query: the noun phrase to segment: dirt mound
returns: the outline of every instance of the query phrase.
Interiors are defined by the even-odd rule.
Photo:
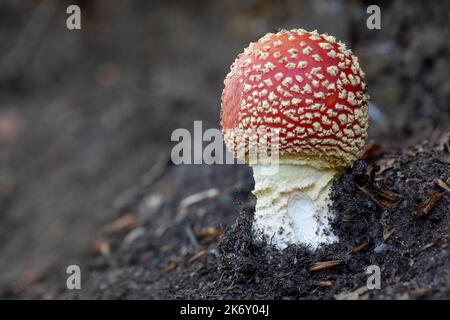
[[[150,231],[135,241],[130,242],[133,232],[111,236],[106,239],[117,250],[91,258],[91,285],[84,292],[84,298],[139,298],[239,299],[332,298],[342,299],[353,298],[438,298],[449,297],[448,266],[448,225],[450,210],[450,193],[442,188],[450,183],[450,155],[447,151],[427,150],[419,147],[402,155],[387,155],[366,161],[361,160],[341,179],[334,184],[332,193],[333,207],[337,217],[333,225],[340,242],[312,253],[305,247],[292,246],[281,252],[261,243],[253,243],[251,233],[254,199],[250,192],[252,185],[247,169],[241,166],[222,170],[209,168],[209,174],[220,180],[235,174],[246,186],[239,195],[226,187],[213,202],[205,198],[185,214],[186,219],[175,220],[171,226],[157,237]],[[381,290],[367,290],[367,266],[378,265],[381,273]],[[239,199],[242,209],[235,222],[222,235],[220,226],[233,222],[232,194]],[[201,208],[214,215],[195,220]],[[198,172],[185,175],[183,183],[188,184]],[[175,167],[167,176],[175,176],[183,169]],[[150,216],[143,225],[148,227],[155,222]],[[206,167],[197,167],[199,171],[208,170]]]
[[[236,224],[230,228],[219,247],[221,255],[220,266],[225,275],[224,285],[230,298],[355,298],[393,298],[442,297],[449,294],[448,281],[448,222],[450,211],[450,197],[436,183],[437,179],[449,181],[449,157],[438,153],[421,152],[413,155],[385,157],[374,163],[359,161],[352,170],[334,185],[332,196],[334,200],[333,208],[337,217],[333,227],[340,239],[339,243],[319,250],[313,254],[304,248],[292,246],[282,253],[264,246],[252,243],[250,235],[252,215],[244,212]],[[380,266],[382,290],[368,291],[366,287],[368,276],[365,269],[372,265]],[[227,291],[232,285],[233,291]]]

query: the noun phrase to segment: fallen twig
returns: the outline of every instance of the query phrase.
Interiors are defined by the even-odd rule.
[[[361,187],[357,185],[357,188],[365,195],[371,200],[380,206],[391,210],[395,208],[398,204],[400,202],[400,198],[399,198],[394,202],[390,202],[378,199],[377,197],[364,187]],[[395,195],[399,197],[401,196],[394,193],[393,192],[380,190],[380,191],[376,192],[381,196],[389,200]]]
[[[190,226],[187,226],[186,225],[185,230],[192,245],[193,245],[197,250],[200,246]]]
[[[194,204],[204,200],[213,198],[219,195],[219,190],[216,188],[212,188],[195,194],[193,194],[185,198],[181,201],[179,206],[181,210],[186,208]]]
[[[211,199],[217,197],[220,193],[218,188],[211,188],[198,193],[193,194],[181,200],[178,209],[178,213],[175,218],[174,221],[177,223],[183,220],[187,213],[187,208],[197,203],[207,199]]]

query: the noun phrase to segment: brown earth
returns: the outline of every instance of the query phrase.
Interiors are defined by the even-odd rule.
[[[450,119],[449,52],[448,1],[398,1],[382,4],[382,30],[368,30],[365,26],[365,1],[204,1],[128,1],[119,3],[99,0],[79,2],[83,13],[82,31],[73,32],[65,29],[65,7],[73,2],[36,1],[0,3],[0,246],[0,297],[25,299],[80,298],[328,298],[363,287],[367,278],[365,268],[373,263],[381,267],[383,284],[381,291],[356,291],[361,298],[448,298],[448,234],[449,194],[436,184],[437,178],[449,184],[448,136]],[[361,60],[371,97],[368,159],[359,162],[333,187],[334,208],[339,219],[334,223],[342,242],[313,254],[302,248],[290,248],[282,254],[249,241],[253,206],[251,169],[243,165],[179,166],[170,165],[170,133],[177,128],[193,128],[193,120],[202,120],[204,128],[219,127],[219,107],[223,80],[234,57],[250,41],[269,31],[298,26],[330,33],[347,42]],[[66,267],[71,264],[81,265],[83,290],[74,292],[66,290]],[[339,265],[314,272],[309,270],[312,263],[339,259]],[[208,189],[189,205],[183,199]],[[351,257],[346,253],[361,245],[366,247]]]

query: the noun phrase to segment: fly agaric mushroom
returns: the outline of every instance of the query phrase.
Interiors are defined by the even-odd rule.
[[[265,238],[279,249],[283,249],[290,244],[303,244],[314,250],[320,246],[338,241],[330,226],[333,215],[330,209],[330,193],[332,182],[355,162],[364,147],[368,124],[368,97],[364,80],[364,74],[359,65],[357,57],[341,42],[329,35],[306,31],[301,29],[267,34],[244,50],[235,60],[224,82],[225,86],[222,94],[221,121],[225,143],[234,156],[248,162],[249,145],[255,144],[263,148],[248,132],[272,131],[278,135],[279,151],[279,161],[278,174],[264,176],[263,171],[267,164],[261,158],[255,163],[249,163],[253,168],[255,184],[254,194],[257,200],[253,229],[257,238]]]

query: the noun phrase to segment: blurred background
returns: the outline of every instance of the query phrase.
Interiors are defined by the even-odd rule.
[[[449,1],[389,1],[378,3],[381,8],[381,30],[368,30],[366,9],[373,1],[345,0],[226,0],[206,1],[144,0],[116,1],[97,0],[75,1],[37,0],[9,1],[1,0],[0,8],[0,297],[28,297],[24,287],[52,265],[63,266],[79,260],[105,224],[115,219],[122,211],[124,202],[131,202],[129,190],[137,189],[155,165],[166,160],[172,146],[170,133],[180,127],[192,130],[194,120],[202,120],[204,127],[219,128],[220,98],[224,79],[234,58],[246,46],[268,32],[298,27],[330,33],[347,43],[359,57],[366,74],[371,101],[369,142],[380,144],[386,150],[395,150],[427,140],[437,142],[450,127]],[[222,183],[213,180],[206,169],[193,169],[197,182],[190,185],[179,176],[168,179],[165,189],[170,194],[184,188],[189,195],[200,185]],[[81,30],[68,30],[66,9],[72,3],[81,7]],[[239,179],[230,172],[231,180]]]

